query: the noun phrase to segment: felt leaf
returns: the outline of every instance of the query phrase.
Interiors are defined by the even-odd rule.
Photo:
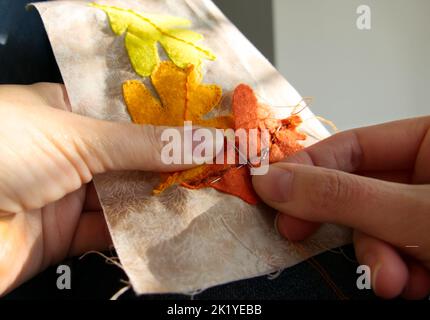
[[[203,59],[212,60],[216,59],[215,55],[209,50],[198,45],[197,42],[203,39],[202,35],[191,30],[185,29],[191,25],[190,20],[168,16],[139,13],[129,9],[102,5],[93,3],[92,6],[101,9],[108,15],[112,31],[117,35],[121,35],[125,33],[125,45],[132,65],[137,74],[141,76],[149,76],[160,61],[157,43],[161,45],[170,59],[180,68],[184,68],[191,64],[198,68],[201,64]]]
[[[302,141],[306,139],[306,135],[297,131],[296,128],[302,123],[302,119],[297,115],[294,115],[290,117],[281,121],[283,127],[272,135],[272,140],[270,152],[270,163],[278,162],[300,150],[304,148],[298,141]]]
[[[225,129],[233,127],[233,120],[231,116],[226,116],[209,119],[201,118],[218,106],[222,97],[222,89],[216,85],[201,84],[201,74],[191,65],[184,69],[179,68],[171,62],[165,61],[160,63],[151,76],[152,84],[158,95],[159,100],[152,95],[150,91],[141,81],[135,80],[126,81],[123,85],[123,96],[133,123],[163,126],[183,126],[185,121],[192,121],[193,125],[205,127],[212,127]],[[155,194],[160,193],[172,185],[188,182],[196,184],[202,184],[204,180],[208,181],[212,173],[224,170],[222,166],[214,165],[210,167],[203,166],[177,173],[165,175],[161,184],[153,190]]]
[[[279,161],[303,148],[297,141],[306,139],[304,134],[299,133],[296,129],[302,122],[300,117],[296,115],[280,120],[275,118],[273,112],[269,107],[259,103],[255,93],[252,88],[244,84],[240,84],[234,91],[232,101],[232,105],[235,129],[267,129],[271,136],[269,159],[270,163]],[[252,184],[249,168],[245,166],[240,167],[232,166],[219,178],[199,187],[211,187],[217,190],[240,198],[250,204],[254,205],[258,203],[259,199],[254,190]],[[260,146],[259,141],[249,141],[252,135],[248,135],[248,145],[255,143]],[[257,151],[261,154],[261,149]],[[259,139],[260,135],[256,137]]]
[[[210,186],[215,189],[221,192],[236,196],[240,198],[244,201],[252,205],[256,205],[260,201],[258,197],[253,188],[249,168],[245,166],[240,168],[234,167],[227,171],[218,182],[210,184]]]
[[[271,136],[269,158],[270,164],[279,161],[303,148],[299,141],[305,140],[306,136],[295,129],[303,122],[299,115],[293,115],[285,119],[277,119],[270,108],[258,102],[257,98],[252,88],[245,84],[241,84],[234,91],[232,102],[232,107],[236,130],[240,128],[248,130],[257,128],[261,130],[268,130]],[[248,137],[248,145],[255,144],[260,145],[259,141],[249,141],[250,134]],[[260,135],[256,137],[259,139]]]
[[[215,85],[200,84],[201,76],[192,65],[184,69],[179,68],[170,62],[162,62],[154,71],[151,78],[154,87],[160,99],[155,98],[142,82],[135,80],[125,82],[123,86],[124,98],[133,122],[141,124],[146,124],[172,126],[182,126],[185,120],[190,120],[196,125],[222,128],[265,129],[269,130],[271,137],[270,162],[278,161],[302,148],[297,141],[306,138],[303,134],[298,133],[296,129],[301,122],[300,116],[292,116],[284,120],[275,119],[270,108],[259,103],[252,88],[246,85],[240,85],[235,89],[232,100],[234,122],[231,117],[222,117],[211,119],[201,118],[219,104],[222,94],[221,88]],[[154,194],[159,194],[171,186],[177,184],[190,189],[198,189],[211,187],[221,192],[236,196],[250,204],[257,204],[259,200],[253,189],[249,170],[247,166],[238,167],[230,164],[209,164],[180,172],[162,175],[162,181],[154,190]]]
[[[253,189],[249,169],[248,167],[237,167],[233,165],[210,164],[201,166],[181,172],[177,172],[173,174],[164,176],[164,180],[159,186],[154,189],[154,194],[160,194],[172,185],[178,184],[189,189],[199,189],[211,187],[221,192],[238,197],[250,204],[256,205],[259,201],[259,199]]]
[[[303,120],[297,115],[293,115],[289,118],[280,120],[276,119],[271,109],[264,105],[260,104],[252,88],[247,85],[241,84],[234,90],[232,101],[232,106],[235,125],[235,129],[267,129],[271,136],[269,159],[270,163],[279,161],[303,148],[298,142],[307,138],[304,134],[300,133],[296,130]],[[238,197],[250,204],[254,205],[258,203],[259,199],[252,187],[252,183],[249,168],[245,166],[237,168],[233,166],[223,174],[221,178],[215,183],[206,184],[205,187],[209,186],[218,190]],[[259,146],[259,141],[251,142],[248,134],[248,145],[255,143]],[[262,151],[258,150],[259,154]]]
[[[204,165],[187,170],[171,174],[164,177],[165,179],[158,187],[154,189],[154,193],[158,194],[162,192],[172,185],[176,184],[180,184],[190,189],[199,189],[208,186],[212,181],[232,167],[229,165],[222,165],[210,164],[208,165]]]
[[[154,97],[146,86],[141,81],[135,80],[126,81],[123,85],[123,95],[129,112],[134,123],[147,124],[162,126],[183,126],[185,121],[192,121],[193,125],[205,127],[224,128],[230,128],[234,125],[231,116],[225,116],[209,119],[202,118],[220,104],[222,96],[222,89],[216,85],[200,84],[201,77],[196,69],[191,65],[183,70],[167,60],[159,64],[151,76],[151,80],[160,100]]]
[[[234,91],[232,99],[232,106],[235,129],[253,129],[268,130],[271,136],[270,143],[269,162],[271,163],[279,161],[303,148],[298,141],[303,140],[307,137],[295,129],[303,122],[298,115],[293,115],[285,119],[277,119],[272,111],[269,107],[259,103],[257,98],[253,89],[247,85],[241,83]],[[198,189],[206,187],[211,187],[221,192],[236,196],[250,204],[256,205],[260,200],[253,190],[249,169],[246,165],[238,168],[234,165],[207,165],[197,168],[179,173],[164,182],[158,191],[162,191],[174,184],[180,184],[188,188]],[[260,142],[251,140],[252,135],[248,135],[248,145],[255,143],[259,146]],[[257,150],[260,155],[262,150]],[[261,135],[257,135],[258,140]],[[239,163],[238,158],[235,163]]]

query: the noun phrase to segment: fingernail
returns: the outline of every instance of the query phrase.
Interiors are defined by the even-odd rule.
[[[373,272],[372,273],[372,287],[375,292],[377,289],[376,283],[377,283],[378,274],[381,268],[381,264],[378,263],[374,268]]]
[[[293,181],[293,173],[289,171],[283,169],[275,165],[271,165],[266,175],[256,176],[253,177],[253,182],[254,188],[258,195],[264,200],[276,202],[287,202],[291,200],[291,189]]]
[[[364,264],[370,268],[371,272],[371,284],[374,291],[376,288],[376,284],[379,271],[381,269],[381,265],[378,261],[377,257],[373,254],[369,253],[364,256],[363,260]]]

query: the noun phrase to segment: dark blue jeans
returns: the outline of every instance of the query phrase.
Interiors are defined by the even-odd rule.
[[[0,0],[0,83],[28,84],[42,81],[53,82],[63,82],[57,66],[40,18],[36,10],[26,11],[25,6],[28,0]],[[110,297],[124,285],[119,280],[128,278],[121,270],[105,263],[104,259],[98,256],[90,255],[81,260],[75,258],[64,262],[70,266],[72,271],[72,289],[60,291],[56,286],[57,273],[55,267],[50,268],[8,295],[5,299],[40,298],[101,298],[105,299]],[[338,299],[333,291],[316,270],[309,263],[305,262],[286,270],[275,279],[269,281],[267,277],[261,277],[220,286],[204,291],[193,299]],[[335,283],[348,298],[355,299],[364,299],[375,298],[370,291],[359,291],[356,286],[357,276],[356,272],[357,264],[350,261],[340,254],[328,252],[315,257],[320,265],[328,272]],[[121,298],[136,299],[189,299],[189,297],[176,295],[159,295],[145,296],[138,298],[130,290]],[[353,248],[348,246],[343,249],[349,257],[354,258]]]

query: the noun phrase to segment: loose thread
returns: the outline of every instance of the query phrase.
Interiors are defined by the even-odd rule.
[[[283,271],[283,269],[280,269],[272,273],[267,275],[268,280],[274,280],[278,278],[282,273]]]
[[[342,248],[339,248],[340,252],[340,254],[342,254],[346,260],[347,260],[352,263],[356,263],[354,264],[358,263],[358,261],[354,259],[349,257],[343,250]]]
[[[120,268],[121,270],[125,271],[121,264],[116,260],[114,260],[119,258],[115,257],[109,257],[102,253],[97,251],[88,251],[79,257],[79,261],[80,260],[86,257],[87,255],[92,254],[96,254],[104,258],[105,258],[106,262],[116,266]]]
[[[104,258],[106,263],[108,263],[116,266],[125,272],[125,271],[121,264],[118,261],[120,260],[116,257],[109,257],[102,253],[98,251],[89,251],[80,256],[79,259],[80,260],[86,257],[87,255],[91,254],[95,254],[100,256]],[[120,297],[131,288],[131,284],[127,281],[120,279],[120,282],[126,285],[126,286],[117,291],[110,299],[111,300],[116,300]]]
[[[311,105],[313,101],[313,97],[303,97],[301,101],[295,106],[291,114],[292,115],[297,115],[304,111],[307,108]],[[296,110],[300,107],[303,107],[298,111]],[[304,104],[306,105],[302,105],[302,102],[306,103]]]
[[[118,300],[124,293],[128,291],[131,287],[132,286],[128,285],[124,287],[117,291],[110,299],[111,300]]]
[[[311,257],[306,261],[315,269],[316,269],[323,279],[329,286],[340,300],[348,300],[348,298],[334,282],[328,273],[315,259]],[[252,249],[245,245],[235,232],[233,232],[222,217],[221,220],[225,227],[242,245],[244,247],[248,250],[255,256],[260,259],[261,257],[254,252]],[[291,245],[295,247],[300,254],[304,257],[310,256],[307,251],[301,244],[292,242],[290,241]],[[276,272],[268,276],[268,280],[272,280],[279,276],[282,272],[282,268]]]
[[[345,253],[341,247],[336,249],[332,249],[317,242],[311,240],[312,244],[312,245],[324,250],[324,251],[328,251],[335,254],[341,255],[348,261],[352,263],[358,263],[357,261],[351,258]]]
[[[194,300],[196,298],[194,297],[200,294],[206,290],[207,289],[201,288],[203,289],[197,289],[191,292],[185,294],[188,295],[190,298],[190,300]]]
[[[320,265],[313,257],[312,257],[307,260],[307,261],[321,276],[323,279],[329,286],[340,300],[348,300],[348,298],[342,291],[334,282],[331,277],[325,269],[325,268]],[[308,256],[308,253],[304,246],[298,243],[290,242],[304,257]]]
[[[344,295],[340,288],[336,285],[327,272],[314,258],[309,258],[308,263],[318,271],[322,277],[331,288],[339,299],[342,300],[348,300],[348,297]]]
[[[339,132],[339,130],[335,124],[334,123],[334,122],[324,118],[320,116],[315,116],[316,119],[326,124],[332,128],[332,129],[335,133]]]
[[[305,135],[314,139],[317,141],[320,141],[324,139],[325,138],[321,136],[317,136],[312,133],[311,132],[307,130],[303,130],[302,133],[303,131]]]

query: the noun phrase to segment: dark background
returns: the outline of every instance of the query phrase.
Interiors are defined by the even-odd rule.
[[[0,83],[28,84],[41,81],[62,82],[60,74],[42,24],[36,10],[25,11],[26,0],[0,0]],[[128,278],[119,268],[106,263],[104,258],[96,255],[89,255],[82,259],[74,258],[64,262],[72,268],[72,290],[58,290],[56,286],[56,266],[50,268],[6,296],[5,299],[43,299],[47,298],[70,299],[107,299],[124,286],[122,281]],[[297,300],[320,299],[340,299],[320,275],[307,261],[286,270],[274,280],[262,277],[237,282],[209,289],[198,295],[194,296],[194,300],[217,299],[290,299]],[[267,0],[216,0],[216,2],[225,13],[263,53],[273,63],[272,2]],[[343,293],[350,299],[375,299],[369,290],[359,291],[356,287],[356,272],[357,264],[347,259],[340,253],[327,252],[315,258],[327,272]],[[187,296],[175,295],[152,295],[137,297],[129,290],[120,299],[191,299]],[[354,252],[350,245],[343,249],[348,256],[354,260]]]
[[[0,83],[30,84],[36,82],[46,81],[51,82],[62,82],[61,77],[53,55],[43,26],[35,9],[25,11],[25,5],[30,1],[24,0],[0,0]],[[272,21],[272,2],[267,0],[216,0],[215,2],[224,12],[273,64],[274,58],[273,30]],[[6,39],[6,44],[1,44],[1,38]]]

